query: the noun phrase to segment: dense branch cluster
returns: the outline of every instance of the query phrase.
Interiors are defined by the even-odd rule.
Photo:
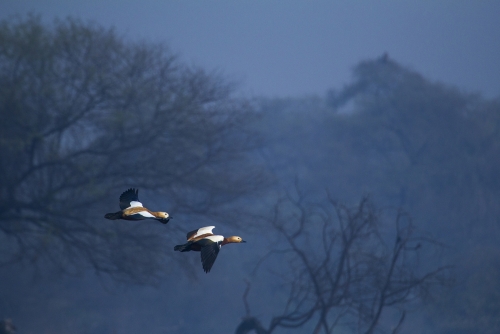
[[[0,26],[0,115],[3,125],[0,134],[0,264],[26,260],[36,263],[43,258],[65,271],[77,271],[89,265],[97,271],[128,278],[137,281],[153,278],[160,270],[163,257],[155,254],[163,239],[145,227],[133,228],[100,223],[104,205],[115,207],[118,194],[131,185],[161,193],[173,214],[207,214],[259,185],[259,173],[242,167],[246,159],[246,152],[254,147],[256,142],[246,128],[252,116],[248,103],[231,97],[231,85],[218,75],[183,65],[164,45],[124,42],[115,32],[70,19],[57,22],[52,26],[43,25],[39,18],[32,17],[27,20],[3,22]]]
[[[419,255],[422,248],[433,248],[437,244],[431,239],[417,234],[410,218],[402,211],[397,212],[393,231],[382,224],[381,213],[377,211],[368,197],[364,197],[356,207],[352,208],[338,203],[330,198],[327,206],[321,208],[306,204],[301,194],[295,201],[290,197],[276,205],[272,225],[283,236],[285,248],[274,252],[276,256],[283,256],[282,262],[290,264],[288,270],[278,276],[289,289],[288,297],[282,313],[272,318],[268,328],[264,329],[256,318],[247,316],[236,333],[240,334],[253,330],[270,333],[279,328],[297,328],[313,324],[312,333],[332,333],[336,328],[343,327],[361,333],[373,333],[380,328],[383,311],[393,307],[400,314],[393,327],[393,333],[399,329],[405,317],[405,305],[420,298],[431,285],[444,282],[446,267],[430,269],[419,266]]]

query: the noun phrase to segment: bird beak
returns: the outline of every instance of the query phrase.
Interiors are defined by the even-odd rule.
[[[241,243],[246,243],[248,241],[242,240]]]

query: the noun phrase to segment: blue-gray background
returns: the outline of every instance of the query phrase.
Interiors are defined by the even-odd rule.
[[[300,97],[312,95],[322,96],[330,89],[339,90],[351,80],[351,68],[363,60],[374,59],[387,52],[391,58],[430,79],[452,85],[468,92],[477,92],[489,99],[500,97],[500,1],[261,1],[209,1],[51,0],[0,0],[0,19],[29,13],[40,14],[45,22],[69,16],[92,21],[106,27],[115,27],[119,34],[129,39],[165,42],[183,62],[222,72],[226,77],[239,83],[238,94],[245,97]],[[221,333],[233,331],[245,313],[242,297],[248,272],[255,264],[244,252],[254,251],[250,242],[243,246],[238,245],[224,250],[225,259],[217,260],[218,272],[201,276],[199,281],[190,281],[181,273],[159,288],[136,286],[114,289],[108,279],[97,280],[91,275],[81,278],[44,278],[41,283],[31,276],[18,277],[2,270],[1,279],[7,283],[0,292],[2,310],[10,312],[0,317],[13,316],[21,334],[37,326],[47,333],[126,333],[152,329],[167,333],[180,333],[186,330],[200,330],[201,323],[211,330],[218,329]],[[251,312],[267,321],[269,316],[278,312],[270,302]],[[261,287],[255,284],[252,291],[266,294],[266,298],[282,298],[273,285]],[[408,319],[405,331],[417,333],[426,325],[417,317]],[[250,294],[250,305],[258,305],[263,296]],[[234,234],[219,227],[215,232]],[[221,310],[231,310],[224,314],[216,312],[219,305]],[[189,222],[189,228],[196,226],[197,222]],[[240,263],[234,262],[241,257],[245,259]]]
[[[500,90],[500,31],[500,2],[493,0],[475,1],[451,0],[429,1],[263,1],[173,1],[89,0],[85,1],[65,0],[1,0],[0,5],[0,18],[31,12],[42,14],[45,20],[70,16],[96,21],[104,26],[114,26],[126,36],[156,41],[164,41],[186,61],[208,68],[218,69],[242,83],[242,91],[248,94],[272,96],[294,96],[308,94],[321,94],[331,87],[340,87],[349,80],[351,67],[361,60],[378,56],[386,52],[394,59],[431,79],[453,84],[466,90],[483,93],[487,97],[499,96]]]

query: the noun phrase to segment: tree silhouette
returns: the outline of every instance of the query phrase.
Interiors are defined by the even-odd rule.
[[[232,97],[233,84],[224,80],[220,75],[182,64],[164,45],[127,41],[112,30],[70,19],[46,25],[36,16],[0,22],[0,114],[3,124],[0,139],[0,264],[6,264],[21,261],[52,266],[64,272],[80,272],[89,268],[116,278],[138,282],[157,282],[165,272],[165,247],[165,237],[149,224],[110,223],[102,218],[104,212],[117,208],[119,194],[131,186],[159,195],[156,204],[174,215],[197,215],[210,216],[242,195],[250,193],[261,185],[262,173],[247,163],[249,151],[257,145],[257,139],[247,126],[254,116],[248,103]]]
[[[392,333],[398,332],[405,318],[407,306],[427,294],[431,286],[443,284],[447,281],[447,267],[430,268],[420,264],[421,255],[435,249],[438,245],[433,239],[418,233],[410,217],[401,210],[397,211],[394,224],[389,225],[384,221],[382,212],[378,211],[369,197],[363,197],[359,204],[352,208],[337,202],[328,196],[328,206],[308,205],[300,191],[295,199],[290,196],[276,204],[271,222],[274,229],[282,236],[284,246],[274,250],[268,255],[280,258],[279,262],[288,264],[288,269],[275,274],[288,289],[288,296],[281,314],[273,315],[266,329],[256,317],[251,316],[246,300],[247,290],[244,299],[248,313],[236,330],[237,334],[253,332],[269,334],[280,328],[297,329],[305,326],[315,333],[332,333],[339,328],[347,328],[351,331],[368,334],[383,330],[383,313],[399,314],[392,327]]]

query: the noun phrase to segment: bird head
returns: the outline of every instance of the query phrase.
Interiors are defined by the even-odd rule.
[[[226,238],[227,242],[228,243],[246,243],[246,241],[244,241],[241,237],[237,236],[233,236]]]
[[[159,217],[164,219],[171,218],[167,212],[158,212],[157,215],[158,213]]]

